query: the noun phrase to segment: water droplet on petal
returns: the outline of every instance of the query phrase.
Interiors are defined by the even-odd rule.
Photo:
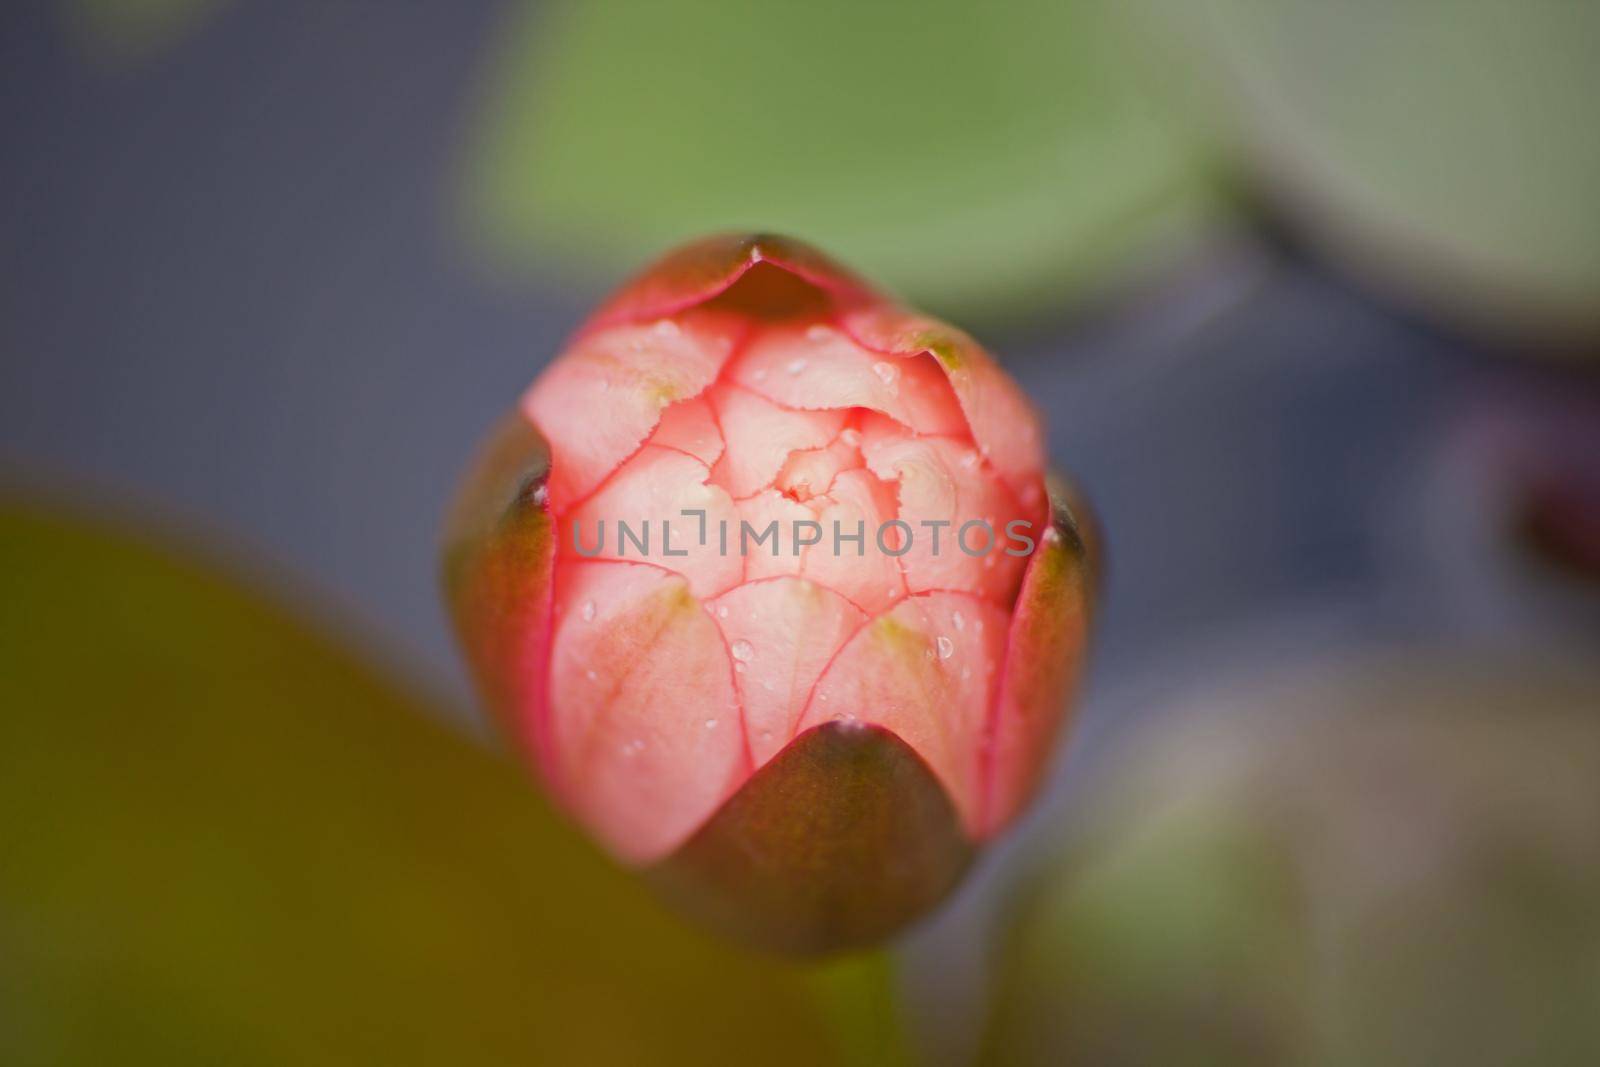
[[[758,368],[752,372],[752,379],[758,382],[766,380],[767,372],[765,368]]]
[[[952,621],[955,627],[958,632],[963,631],[965,627],[965,619],[961,612],[955,611],[952,616]]]
[[[961,465],[965,470],[973,470],[977,468],[981,462],[981,457],[979,453],[975,451],[968,451],[962,456]]]
[[[729,614],[729,608],[725,605],[718,605],[716,612],[718,618],[726,619]]]
[[[588,680],[593,681],[597,680],[597,673],[594,669],[589,669],[585,672]]]
[[[893,365],[884,361],[880,361],[873,364],[872,369],[882,382],[891,389],[895,388],[900,371]]]
[[[795,358],[788,362],[785,369],[790,376],[797,376],[804,370],[807,364],[806,360],[802,358]]]
[[[663,319],[658,321],[653,325],[652,330],[658,337],[667,338],[676,337],[680,332],[677,324],[669,319]]]
[[[820,343],[830,340],[833,335],[832,329],[822,324],[814,324],[806,330],[805,335],[806,339],[813,343]]]
[[[731,644],[731,653],[735,660],[742,662],[748,662],[754,655],[754,648],[750,642],[741,638]]]
[[[593,621],[596,615],[596,604],[591,600],[584,603],[581,610],[581,617],[586,622]]]
[[[940,635],[936,640],[939,656],[942,659],[950,659],[954,652],[954,643],[948,636]]]
[[[718,720],[715,718],[709,718],[705,721],[704,725],[706,729],[714,729],[718,724]]]
[[[859,431],[852,427],[843,430],[840,434],[840,440],[847,446],[853,448],[859,447],[861,439]]]

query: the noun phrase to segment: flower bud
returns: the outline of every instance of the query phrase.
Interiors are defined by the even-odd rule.
[[[958,881],[974,850],[1014,820],[1037,784],[1079,669],[1092,582],[1091,554],[1068,494],[1046,486],[1039,419],[1016,385],[969,336],[891,302],[816,251],[785,238],[714,237],[672,253],[605,303],[526,393],[469,478],[447,528],[446,584],[459,635],[488,703],[559,802],[623,863],[641,868],[687,909],[746,940],[801,952],[873,943],[937,903]]]

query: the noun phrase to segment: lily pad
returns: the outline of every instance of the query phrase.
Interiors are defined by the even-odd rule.
[[[728,949],[679,924],[640,883],[603,860],[540,801],[519,769],[444,726],[412,688],[386,681],[283,609],[208,567],[109,529],[14,505],[0,509],[0,708],[0,1062],[31,1063],[667,1063],[828,1062],[838,1053],[802,972]]]
[[[1570,345],[1600,339],[1600,132],[1594,105],[1600,97],[1600,5],[1564,0],[1517,2],[1426,0],[1329,5],[1312,0],[1154,0],[1173,39],[1173,68],[1196,76],[1186,93],[1212,114],[1285,214],[1318,246],[1365,277],[1433,311],[1472,326]]]
[[[1116,13],[1084,0],[987,5],[937,0],[913,8],[846,2],[759,5],[703,0],[690,3],[571,3],[520,7],[506,31],[477,132],[468,184],[475,233],[504,259],[598,280],[610,278],[700,232],[771,228],[801,234],[916,300],[966,321],[980,321],[1027,306],[1060,305],[1139,263],[1155,247],[1191,236],[1212,209],[1198,141],[1151,94]]]
[[[64,17],[86,48],[101,58],[122,61],[137,61],[156,56],[181,41],[223,5],[223,0],[60,0]]]

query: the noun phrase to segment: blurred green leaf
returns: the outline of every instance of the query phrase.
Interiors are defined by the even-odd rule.
[[[1344,4],[1297,0],[1146,0],[1167,17],[1175,69],[1199,76],[1183,92],[1210,110],[1278,200],[1318,243],[1365,275],[1460,320],[1539,333],[1600,337],[1600,60],[1600,4],[1579,0],[1366,0]]]
[[[97,53],[123,60],[146,58],[160,52],[178,41],[221,4],[223,0],[62,0],[69,22],[85,39],[88,46]]]
[[[520,770],[443,727],[412,694],[390,686],[284,612],[206,568],[104,529],[16,507],[0,509],[0,812],[0,1063],[68,1063],[583,1063],[821,1063],[835,1053],[805,974],[715,945],[670,918],[634,879],[613,869],[538,801]]]
[[[1103,770],[1103,788],[1079,807],[1086,817],[1011,912],[983,1061],[1014,1067],[1061,1063],[1199,1065],[1565,1065],[1600,1061],[1600,718],[1600,676],[1579,660],[1474,658],[1316,666],[1269,689],[1248,685],[1179,705]]]
[[[501,255],[608,279],[686,238],[721,229],[780,230],[817,242],[866,274],[947,315],[985,321],[1026,306],[1063,305],[1138,263],[1160,245],[1192,235],[1211,205],[1195,142],[1155,105],[1109,5],[1091,0],[1040,0],[984,5],[938,0],[909,7],[837,0],[807,4],[749,4],[723,0],[524,5],[506,35],[474,154],[471,187],[476,229]]]

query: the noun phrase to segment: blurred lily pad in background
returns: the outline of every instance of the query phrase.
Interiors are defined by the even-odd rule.
[[[180,40],[225,0],[61,0],[65,18],[90,50],[103,57],[123,61],[140,60],[156,54]]]
[[[750,4],[724,0],[520,5],[496,47],[467,181],[472,226],[503,263],[553,264],[606,281],[689,236],[722,229],[773,229],[801,234],[911,298],[958,319],[984,323],[1018,311],[1060,308],[1182,248],[1209,224],[1216,208],[1201,144],[1149,91],[1140,60],[1110,4],[1041,0],[989,5],[937,0],[909,7],[838,0],[807,4]]]
[[[803,974],[724,949],[687,930],[576,837],[538,800],[516,767],[443,727],[415,695],[387,683],[287,613],[217,573],[112,530],[29,508],[0,507],[0,708],[0,1062],[33,1063],[724,1063],[828,1062],[836,1053]]]
[[[1103,784],[1055,863],[1047,864],[1013,916],[985,1059],[996,1064],[1576,1064],[1600,1059],[1600,737],[1600,680],[1591,667],[1557,659],[1454,659],[1419,656],[1290,671],[1284,680],[1195,697],[1100,770]]]
[[[1166,36],[1176,90],[1213,123],[1274,204],[1319,247],[1357,273],[1447,318],[1498,333],[1553,341],[1562,348],[1600,341],[1600,126],[1600,5],[1582,0],[1365,0],[1351,5],[1310,0],[1148,0],[1146,26]]]

